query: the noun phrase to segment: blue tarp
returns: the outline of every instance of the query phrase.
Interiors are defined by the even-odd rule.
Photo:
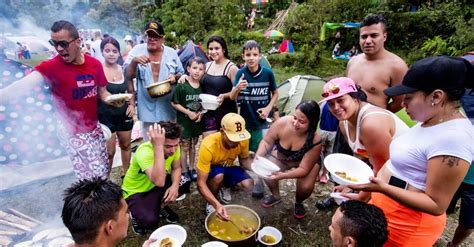
[[[190,40],[188,40],[185,45],[184,48],[179,51],[178,55],[186,72],[186,67],[188,60],[192,58],[199,57],[204,60],[205,63],[209,62],[209,60],[206,55],[204,51],[197,45],[196,45]]]

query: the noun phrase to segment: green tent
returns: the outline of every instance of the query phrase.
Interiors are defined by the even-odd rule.
[[[320,35],[320,41],[322,41],[326,40],[326,33],[327,29],[334,30],[341,28],[358,28],[360,27],[360,23],[355,22],[337,23],[331,23],[325,22],[321,28]]]
[[[272,70],[272,68],[267,58],[265,57],[267,56],[261,56],[259,60],[259,62],[260,66],[268,69]]]
[[[295,110],[296,106],[302,101],[307,100],[314,100],[317,102],[322,99],[322,89],[325,83],[323,79],[319,77],[311,75],[297,75],[285,81],[278,86],[278,99],[276,105],[281,115],[288,115],[292,114]]]

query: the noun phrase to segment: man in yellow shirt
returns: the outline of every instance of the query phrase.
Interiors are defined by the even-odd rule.
[[[253,187],[253,182],[250,176],[243,169],[251,170],[251,160],[249,156],[249,144],[250,134],[245,128],[245,120],[239,115],[235,113],[228,113],[222,118],[220,131],[210,135],[203,139],[199,152],[199,156],[197,164],[197,186],[200,193],[208,203],[207,208],[208,213],[216,210],[217,216],[223,219],[228,219],[227,213],[224,207],[216,198],[217,193],[222,186],[232,187],[236,185],[243,187],[245,191],[251,192]],[[240,166],[234,164],[234,160],[239,157]]]

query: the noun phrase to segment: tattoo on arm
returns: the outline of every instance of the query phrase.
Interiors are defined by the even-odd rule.
[[[451,169],[454,166],[458,166],[459,164],[459,158],[451,156],[445,155],[441,156],[443,157],[442,161],[443,163],[448,165]]]

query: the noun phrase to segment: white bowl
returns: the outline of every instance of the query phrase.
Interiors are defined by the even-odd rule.
[[[218,241],[212,241],[208,242],[202,245],[201,247],[228,247],[228,245],[222,242]]]
[[[150,247],[158,247],[163,239],[167,238],[171,238],[173,242],[173,246],[174,246],[178,247],[183,245],[187,237],[187,233],[185,229],[181,226],[176,224],[170,224],[161,227],[156,230],[151,234],[149,238],[152,239],[156,239],[156,241],[151,244]]]
[[[272,175],[272,173],[280,170],[280,168],[275,164],[269,160],[263,157],[259,156],[257,156],[251,166],[252,170],[258,175],[264,177],[268,177]]]
[[[267,246],[272,246],[278,244],[282,239],[282,234],[277,228],[269,226],[265,226],[267,227],[264,227],[259,231],[258,232],[257,238],[259,242]],[[274,237],[275,237],[276,242],[272,244],[264,242],[261,238],[265,235],[270,235]]]
[[[349,200],[349,198],[342,196],[340,192],[332,192],[334,193],[330,193],[330,195],[333,199],[334,197],[335,202],[339,205],[343,202]],[[346,193],[349,195],[358,195],[355,193]]]
[[[201,106],[202,104],[203,109],[208,110],[216,110],[220,105],[218,101],[217,100],[217,96],[216,96],[209,94],[200,94],[199,97],[201,101]]]
[[[365,163],[361,160],[355,157],[349,155],[336,153],[327,156],[324,160],[324,164],[326,168],[331,174],[333,180],[337,183],[341,185],[352,185],[365,184],[370,183],[369,177],[374,176],[373,170]],[[345,172],[347,176],[357,179],[359,181],[354,181],[348,180],[336,174],[336,172]]]
[[[105,101],[109,103],[127,101],[131,99],[132,95],[133,94],[125,93],[121,93],[117,94],[113,94],[106,97]]]
[[[107,141],[111,138],[112,134],[111,130],[105,125],[100,123],[101,129],[104,135],[106,141]]]

